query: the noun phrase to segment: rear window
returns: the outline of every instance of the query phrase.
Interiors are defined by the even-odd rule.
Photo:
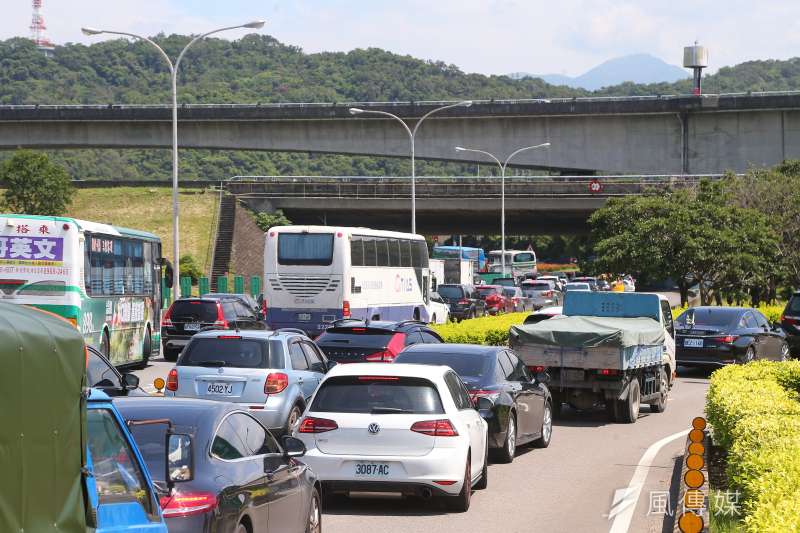
[[[332,233],[319,233],[315,234],[301,233],[281,233],[278,238],[278,263],[282,265],[314,265],[327,266],[332,263],[334,237]]]
[[[551,287],[549,283],[535,283],[531,284],[526,284],[523,286],[523,290],[535,290],[539,291],[546,290],[550,290]]]
[[[419,378],[389,376],[343,376],[326,380],[318,390],[310,410],[316,412],[391,414],[444,414],[440,397],[434,384],[427,380]]]
[[[207,337],[199,338],[195,337],[187,347],[179,362],[180,366],[230,367],[239,368],[284,368],[284,359],[278,345],[263,340]]]
[[[218,319],[217,306],[216,302],[193,300],[178,300],[172,304],[171,313],[171,321],[180,321],[210,323],[214,322]]]
[[[365,328],[337,328],[334,330],[328,330],[320,335],[316,340],[318,345],[337,346],[344,346],[370,348],[385,348],[390,341],[394,333],[383,330],[377,330]]]
[[[498,294],[499,290],[497,288],[493,287],[478,287],[477,290],[480,296],[484,297],[493,294]]]
[[[454,370],[457,374],[463,378],[481,378],[489,372],[491,367],[491,357],[480,354],[446,354],[430,352],[410,352],[400,353],[395,360],[394,363],[413,364],[422,364],[439,366],[442,365],[447,366]]]
[[[681,314],[676,321],[679,325],[684,326],[691,315],[694,315],[694,326],[713,326],[720,327],[727,326],[739,320],[741,313],[737,311],[733,311],[721,309],[709,309],[697,310],[689,309]]]
[[[800,315],[800,296],[796,295],[792,297],[787,305],[786,311],[785,313],[793,316]]]
[[[441,297],[446,298],[462,298],[464,294],[463,288],[459,286],[450,286],[440,285],[437,287],[437,291]]]

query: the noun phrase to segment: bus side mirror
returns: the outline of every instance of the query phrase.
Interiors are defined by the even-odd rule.
[[[170,261],[164,258],[163,260],[164,270],[164,275],[163,279],[165,280],[165,286],[171,289],[173,286],[173,278],[174,274],[173,267]]]

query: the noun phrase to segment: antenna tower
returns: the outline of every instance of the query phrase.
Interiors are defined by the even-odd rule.
[[[30,29],[31,31],[31,37],[35,45],[47,55],[54,49],[54,46],[45,33],[46,27],[41,11],[43,0],[32,0],[32,17]]]

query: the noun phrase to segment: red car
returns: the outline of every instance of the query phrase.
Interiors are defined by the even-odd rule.
[[[506,297],[503,292],[503,286],[497,285],[481,285],[476,287],[479,297],[485,302],[486,308],[486,312],[493,315],[511,311],[513,307],[513,302]]]

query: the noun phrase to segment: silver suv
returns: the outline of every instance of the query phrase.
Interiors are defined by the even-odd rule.
[[[280,434],[288,433],[301,415],[325,373],[333,366],[312,340],[298,330],[256,331],[213,330],[197,333],[183,350],[175,366],[168,374],[165,396],[198,398],[232,402],[247,410],[273,432]]]

